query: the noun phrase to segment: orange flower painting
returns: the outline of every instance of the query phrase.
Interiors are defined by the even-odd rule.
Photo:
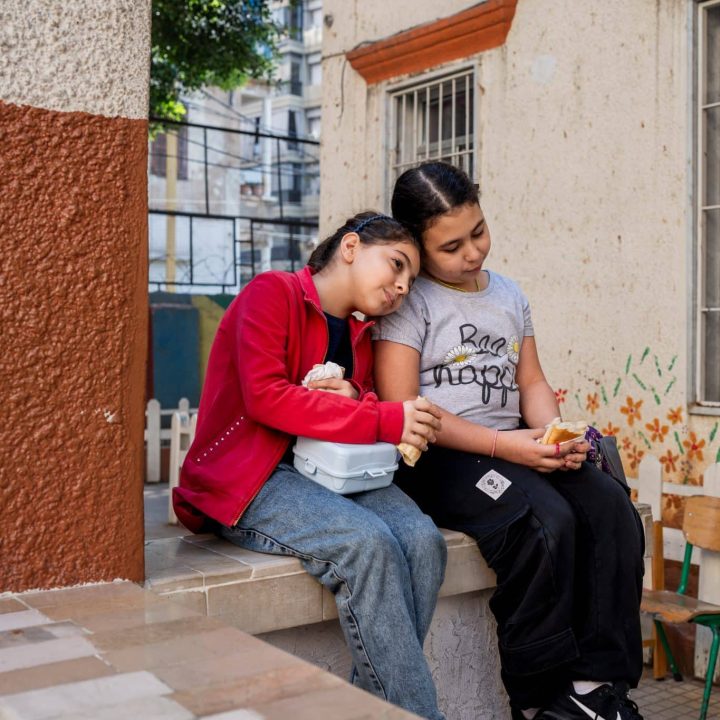
[[[644,451],[640,449],[636,446],[633,446],[629,454],[630,468],[634,470],[635,468],[639,466],[641,460],[644,455]]]
[[[687,451],[687,456],[690,461],[694,459],[701,463],[704,459],[702,447],[703,448],[706,444],[704,439],[698,440],[694,431],[690,431],[688,439],[683,441],[683,445]]]
[[[676,471],[676,466],[675,464],[679,457],[678,455],[673,455],[672,450],[667,450],[666,454],[659,458],[664,467],[665,472],[667,473]]]
[[[593,414],[598,410],[599,406],[599,396],[597,392],[592,394],[588,393],[587,396],[586,409]]]
[[[632,445],[632,440],[628,437],[624,437],[621,442],[623,451],[624,450],[628,452]]]
[[[682,409],[680,405],[678,407],[669,411],[667,415],[667,419],[674,425],[682,423]]]
[[[658,441],[662,442],[669,430],[668,425],[660,425],[660,420],[656,417],[652,423],[647,423],[645,426],[651,436],[651,440],[654,442]]]
[[[626,405],[620,408],[621,413],[627,416],[628,425],[633,426],[635,421],[636,420],[642,420],[641,407],[644,401],[642,400],[634,401],[631,396],[627,396],[626,401]]]
[[[555,390],[555,396],[557,401],[559,405],[564,403],[566,399],[567,391],[568,393],[567,389],[559,389]]]
[[[602,435],[607,436],[616,436],[620,430],[619,426],[615,426],[609,421],[607,426],[601,430]]]

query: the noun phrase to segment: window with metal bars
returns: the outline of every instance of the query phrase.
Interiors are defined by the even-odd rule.
[[[390,97],[392,118],[393,140],[390,151],[391,184],[405,170],[427,160],[443,160],[460,167],[473,177],[476,165],[474,131],[475,116],[474,107],[474,71],[464,70],[456,73],[392,92]]]
[[[697,349],[696,398],[699,404],[720,408],[720,0],[698,3],[697,34],[697,130],[698,134],[697,151],[697,265],[696,286],[697,294],[696,345]]]

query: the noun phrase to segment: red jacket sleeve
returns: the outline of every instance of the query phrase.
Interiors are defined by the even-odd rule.
[[[240,296],[235,331],[235,362],[247,414],[257,422],[286,433],[339,442],[370,443],[378,441],[399,442],[403,425],[403,403],[380,402],[374,393],[365,391],[361,399],[354,400],[326,392],[309,390],[292,382],[289,376],[287,352],[289,333],[298,331],[291,328],[291,304],[298,302],[287,285],[272,274],[258,275]]]

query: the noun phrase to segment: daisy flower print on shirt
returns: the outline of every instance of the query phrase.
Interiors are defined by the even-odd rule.
[[[446,354],[443,361],[443,365],[452,369],[458,369],[470,364],[477,353],[477,349],[470,345],[461,344],[454,347],[448,352]]]
[[[519,340],[517,336],[511,336],[507,343],[506,350],[509,359],[513,364],[517,365],[519,360],[520,344]]]

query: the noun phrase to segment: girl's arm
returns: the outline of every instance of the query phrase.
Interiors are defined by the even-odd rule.
[[[391,401],[402,401],[417,397],[419,392],[419,367],[420,355],[418,351],[409,346],[390,341],[381,340],[374,343],[375,361],[375,386],[381,399]],[[460,418],[440,408],[441,413],[442,429],[436,433],[438,445],[455,449],[490,455],[495,431]]]
[[[560,415],[559,407],[554,392],[547,381],[540,364],[535,338],[531,336],[525,336],[522,344],[516,376],[516,381],[520,389],[520,406],[521,414],[527,425],[532,428],[542,428]],[[574,444],[571,451],[564,455],[564,465],[559,469],[578,469],[586,457],[589,446],[586,442]]]
[[[392,443],[407,442],[421,449],[435,437],[435,429],[439,427],[438,412],[430,403],[419,401],[402,403],[380,402],[374,393],[368,391],[359,401],[335,392],[311,391],[296,383],[288,366],[287,349],[293,305],[297,301],[287,289],[271,272],[256,277],[237,299],[236,321],[232,329],[234,342],[233,365],[243,392],[246,414],[257,422],[290,435],[299,435],[338,442],[371,443],[379,440]]]
[[[531,336],[525,336],[521,346],[520,357],[516,374],[516,382],[520,390],[520,412],[529,428],[542,428],[560,415],[559,407],[554,393],[546,379],[540,364],[535,338]]]
[[[299,380],[291,375],[287,350],[290,334],[298,331],[289,329],[296,314],[296,299],[286,284],[271,273],[258,275],[238,297],[237,320],[232,329],[234,336],[233,364],[242,389],[247,414],[257,422],[285,433],[341,442],[371,443],[380,440],[397,443],[402,436],[404,421],[404,408],[397,403],[381,403],[374,394],[367,394],[360,402],[335,393],[311,391],[298,384]]]
[[[459,417],[441,408],[441,429],[436,433],[438,445],[449,448],[477,454],[491,455],[494,443],[496,457],[532,467],[538,470],[550,472],[563,466],[563,458],[554,458],[554,447],[539,445],[534,441],[543,434],[544,430],[526,430],[504,431],[497,434],[494,430]],[[419,390],[419,367],[420,355],[418,351],[406,345],[389,341],[376,341],[375,346],[375,384],[379,397],[384,400],[401,401],[416,397]]]

